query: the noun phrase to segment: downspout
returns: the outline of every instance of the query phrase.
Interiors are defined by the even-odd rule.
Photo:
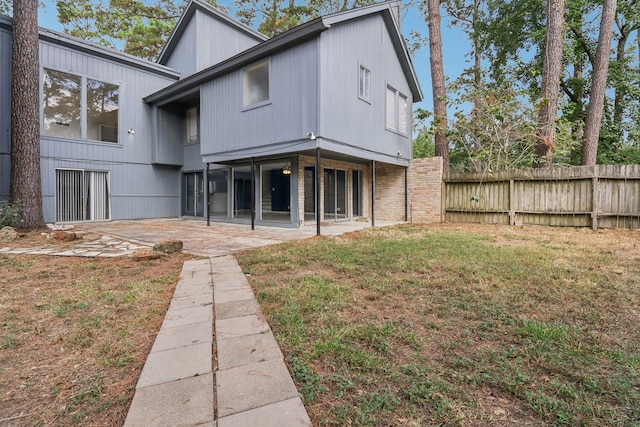
[[[372,159],[371,172],[371,211],[372,227],[375,227],[375,171],[376,161]]]
[[[315,178],[316,186],[315,184],[316,196],[316,229],[317,237],[321,235],[320,210],[320,177],[321,159],[321,155],[320,148],[321,147],[317,146],[316,151],[316,159]]]
[[[255,230],[255,204],[256,206],[255,199],[256,194],[255,189],[255,168],[254,159],[252,156],[251,161],[251,230]]]
[[[210,165],[207,161],[205,168],[205,175],[204,192],[205,192],[204,196],[206,199],[207,223],[207,226],[210,226],[210,207],[209,186],[209,171]]]
[[[405,167],[404,171],[405,179],[405,183],[404,181],[405,187],[405,222],[408,222],[408,167]]]

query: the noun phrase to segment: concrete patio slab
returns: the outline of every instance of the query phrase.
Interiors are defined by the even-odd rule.
[[[221,340],[235,338],[252,335],[271,333],[268,323],[260,316],[255,314],[247,316],[230,318],[217,320],[215,325],[216,339]]]
[[[213,323],[213,311],[211,305],[201,305],[188,308],[171,310],[167,311],[162,328],[174,328],[188,324]]]
[[[218,419],[218,427],[245,427],[249,426],[272,427],[296,427],[311,426],[312,424],[300,398],[293,398],[288,400],[224,417]]]
[[[137,389],[173,381],[204,375],[212,371],[212,349],[210,343],[202,343],[185,347],[177,348],[158,352],[150,353],[144,366],[136,388]]]
[[[174,297],[170,303],[169,310],[176,310],[206,305],[212,306],[213,302],[213,292],[211,289],[209,292],[204,294],[194,295],[179,297]]]
[[[209,373],[204,375],[143,388],[137,389],[126,419],[124,425],[126,427],[164,427],[214,425],[214,412],[213,408],[214,392],[211,386],[213,382],[213,374]]]
[[[297,390],[284,363],[276,359],[219,371],[216,374],[218,405],[218,417],[220,418],[293,398],[299,397]]]
[[[271,333],[258,335],[247,336],[231,339],[220,340],[218,348],[218,369],[228,369],[275,359],[283,360],[283,355],[275,339]]]
[[[259,307],[255,299],[244,299],[246,300],[233,301],[222,303],[216,303],[215,306],[216,319],[220,320],[229,318],[246,316],[258,313]]]
[[[223,292],[216,291],[214,286],[214,301],[217,303],[223,303],[237,301],[254,299],[254,294],[250,288],[246,289],[231,291],[221,291]]]
[[[189,324],[172,328],[162,328],[158,334],[150,353],[159,352],[176,348],[185,347],[196,344],[205,343],[211,343],[213,332],[213,326],[211,322],[201,322],[203,323]]]

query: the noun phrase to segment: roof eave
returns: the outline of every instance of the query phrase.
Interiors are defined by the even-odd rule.
[[[221,75],[225,74],[252,62],[259,60],[281,50],[290,45],[310,38],[321,32],[328,28],[325,24],[322,19],[317,19],[301,25],[276,37],[267,40],[243,52],[217,64],[185,78],[144,98],[144,102],[150,104],[162,104],[167,100],[175,97],[177,93],[190,90],[204,82]]]
[[[253,37],[256,41],[261,42],[268,40],[268,37],[237,21],[222,12],[216,8],[210,5],[197,0],[191,0],[180,17],[166,43],[158,57],[157,63],[164,64],[175,48],[179,40],[190,20],[195,14],[197,9],[241,31],[250,37]]]

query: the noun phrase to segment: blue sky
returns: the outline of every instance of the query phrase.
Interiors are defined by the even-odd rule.
[[[459,30],[449,28],[446,24],[447,17],[443,14],[442,32],[445,75],[452,79],[457,78],[464,68],[468,67],[466,55],[470,48],[468,40]],[[414,108],[420,107],[432,111],[432,96],[430,76],[428,45],[423,47],[413,55],[413,62],[423,93],[424,101],[414,104]],[[407,38],[412,30],[426,36],[428,32],[427,24],[415,4],[404,10],[402,25],[402,32]],[[62,27],[58,22],[54,0],[42,0],[43,7],[39,7],[39,25],[46,28],[62,32]],[[232,0],[221,0],[221,4],[230,4]]]

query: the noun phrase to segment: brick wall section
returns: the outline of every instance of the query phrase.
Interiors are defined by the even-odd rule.
[[[442,157],[412,159],[408,172],[408,221],[415,223],[433,223],[442,221],[441,211],[442,191]],[[405,167],[376,162],[376,172],[375,219],[382,221],[405,221]],[[321,169],[327,168],[345,170],[349,181],[347,217],[354,220],[352,201],[352,176],[351,172],[355,169],[362,171],[363,191],[362,197],[363,209],[363,217],[371,220],[371,174],[370,165],[364,165],[325,159],[321,159]],[[304,169],[305,165],[314,166],[317,160],[313,157],[299,156],[298,169],[298,188],[299,212],[300,218],[304,218]],[[321,221],[324,221],[324,195],[321,190]],[[320,173],[321,189],[324,183],[324,173]],[[301,225],[305,224],[305,220],[301,220]]]
[[[324,168],[345,170],[348,183],[347,210],[347,217],[352,220],[356,219],[353,214],[352,197],[352,170],[359,170],[362,172],[363,190],[362,200],[363,208],[363,218],[370,218],[370,196],[371,192],[370,185],[370,167],[367,165],[356,164],[328,159],[321,158],[320,190],[321,188],[320,203],[321,221],[325,221],[324,214]],[[298,167],[298,173],[299,179],[298,184],[299,212],[300,218],[304,218],[304,201],[305,193],[304,170],[304,166],[316,166],[316,157],[299,156]],[[307,224],[310,222],[301,221],[301,225]],[[310,223],[315,223],[315,221],[311,221]]]
[[[409,222],[416,223],[433,223],[442,222],[442,185],[443,165],[441,156],[431,158],[412,159],[409,170]]]
[[[375,219],[382,221],[405,221],[405,167],[376,162],[375,181]]]

